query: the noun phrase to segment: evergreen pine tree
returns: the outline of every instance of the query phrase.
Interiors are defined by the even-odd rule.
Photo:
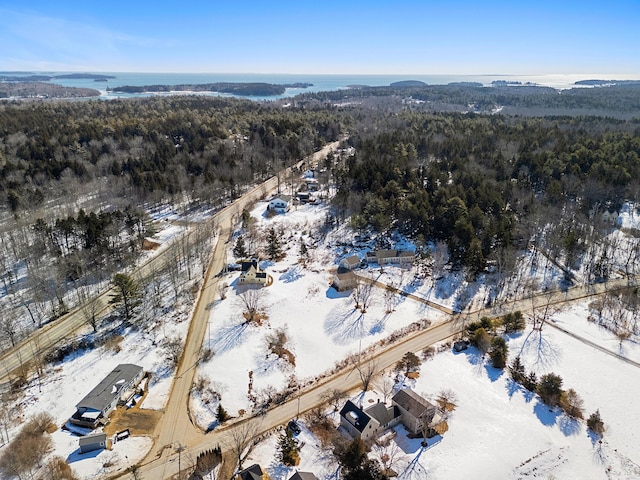
[[[299,454],[300,447],[299,442],[295,437],[293,437],[289,431],[281,434],[278,441],[279,457],[278,457],[282,464],[286,466],[294,466],[298,465],[300,461]]]
[[[268,231],[267,236],[267,256],[272,260],[279,260],[282,256],[282,246],[279,238],[275,228],[271,227]]]
[[[226,410],[222,407],[221,403],[219,403],[217,408],[216,411],[215,417],[217,421],[221,424],[225,422],[229,417],[229,416]]]
[[[523,386],[528,390],[532,392],[535,392],[537,388],[537,378],[536,374],[532,370],[524,379],[524,381]]]
[[[236,241],[236,243],[234,247],[233,252],[236,258],[241,259],[247,258],[247,253],[243,236],[241,234]]]
[[[494,367],[501,369],[505,368],[508,355],[508,347],[505,341],[502,337],[496,337],[492,339],[491,344],[490,358]]]
[[[514,381],[523,385],[526,374],[524,365],[522,364],[520,356],[516,356],[509,367],[511,377]]]
[[[591,431],[600,436],[602,436],[605,430],[604,424],[602,420],[598,409],[595,412],[591,414],[587,420],[587,426]]]

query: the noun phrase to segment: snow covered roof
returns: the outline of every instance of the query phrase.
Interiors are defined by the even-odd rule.
[[[111,372],[88,394],[75,406],[79,409],[83,408],[91,410],[102,411],[109,406],[120,393],[121,388],[125,385],[128,384],[142,372],[143,368],[139,366],[131,364],[120,364]]]

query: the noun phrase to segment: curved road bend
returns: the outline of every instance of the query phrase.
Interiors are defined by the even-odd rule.
[[[143,461],[140,470],[143,478],[163,479],[173,477],[178,471],[177,454],[174,449],[179,443],[187,448],[181,454],[184,459],[190,458],[190,463],[182,462],[183,467],[191,466],[199,453],[220,446],[224,452],[232,447],[232,430],[244,422],[257,422],[257,435],[267,432],[287,422],[298,415],[326,402],[321,398],[325,392],[335,389],[342,391],[355,390],[361,382],[357,373],[351,366],[318,382],[312,386],[302,390],[299,396],[267,411],[264,416],[244,419],[214,430],[207,434],[197,431],[191,424],[186,411],[189,385],[185,387],[186,396],[176,402],[185,411],[175,417],[165,413],[162,423],[167,425],[159,426],[159,430],[167,430],[167,434],[160,433],[167,443],[157,442],[157,446]],[[458,333],[458,329],[451,320],[422,331],[417,332],[367,358],[368,361],[375,361],[380,369],[395,365],[408,351],[419,352],[427,346],[440,342]],[[181,426],[170,425],[173,418],[179,419]],[[169,433],[176,435],[170,438]],[[170,401],[175,398],[173,394]]]

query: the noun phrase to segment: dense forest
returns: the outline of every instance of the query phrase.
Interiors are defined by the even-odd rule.
[[[622,119],[640,103],[640,90],[627,86],[550,93],[538,87],[487,88],[457,85],[443,87],[420,86],[352,89],[348,91],[303,95],[286,101],[262,102],[201,96],[183,96],[104,101],[13,101],[0,104],[0,262],[4,305],[16,312],[4,330],[15,329],[15,319],[27,311],[35,325],[66,312],[74,287],[99,285],[139,255],[144,237],[154,232],[148,213],[160,205],[215,209],[241,194],[250,185],[271,176],[329,142],[345,138],[356,154],[330,158],[321,166],[338,192],[332,200],[336,217],[361,231],[373,231],[384,245],[398,232],[412,238],[425,257],[433,254],[433,245],[446,248],[449,268],[462,269],[473,279],[490,265],[511,269],[518,252],[535,243],[572,266],[591,250],[593,278],[607,278],[607,251],[593,248],[605,230],[597,228],[601,212],[618,210],[624,201],[638,202],[640,193],[640,121],[634,118]],[[583,108],[614,109],[621,117],[572,115],[539,117],[448,111],[454,102],[479,104],[560,105],[578,112]],[[201,256],[185,246],[176,255],[188,269],[192,257]],[[203,245],[210,232],[203,230],[194,244]],[[433,111],[437,102],[447,104],[440,113]],[[27,282],[17,281],[26,268]],[[20,337],[8,335],[12,344]]]
[[[563,90],[539,86],[496,86],[486,87],[468,84],[453,83],[448,85],[431,85],[408,87],[369,87],[359,86],[346,90],[303,94],[300,98],[311,100],[334,101],[356,100],[366,98],[399,96],[426,103],[423,107],[433,111],[462,110],[488,113],[497,108],[503,108],[508,114],[547,115],[567,115],[586,114],[598,116],[611,116],[628,119],[637,118],[640,111],[640,85],[632,83],[593,88],[574,88]]]
[[[25,208],[32,209],[54,199],[75,198],[83,192],[95,198],[112,201],[125,197],[137,201],[156,201],[187,192],[192,200],[209,201],[236,194],[241,185],[273,173],[337,137],[346,126],[341,116],[325,111],[289,111],[241,100],[181,96],[168,98],[128,100],[68,102],[30,102],[5,104],[0,110],[0,193],[13,213]]]
[[[469,267],[474,274],[482,271],[489,257],[502,247],[522,247],[553,218],[564,231],[562,238],[566,248],[577,248],[570,240],[596,211],[619,209],[624,199],[637,200],[640,193],[640,128],[635,124],[604,118],[561,118],[527,119],[499,116],[480,116],[472,114],[425,114],[411,111],[395,115],[378,131],[352,135],[350,141],[358,154],[348,160],[337,176],[340,188],[335,202],[342,210],[353,215],[352,222],[357,226],[372,225],[377,231],[386,232],[397,229],[413,238],[446,241],[452,264]]]

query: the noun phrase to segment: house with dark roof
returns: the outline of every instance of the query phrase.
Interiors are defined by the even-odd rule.
[[[119,403],[125,403],[134,396],[136,387],[143,378],[143,367],[131,364],[120,364],[110,373],[76,405],[76,411],[70,419],[72,424],[95,429],[99,423],[104,423],[109,414],[114,410]]]
[[[296,472],[294,475],[289,478],[289,480],[318,480],[318,479],[313,473],[307,472]]]
[[[259,464],[254,464],[249,467],[239,472],[238,473],[235,478],[237,480],[270,480],[270,477],[263,470]]]
[[[399,421],[400,413],[394,406],[388,407],[383,403],[377,403],[367,409],[363,410],[352,402],[348,400],[340,412],[340,426],[353,438],[359,438],[366,442],[372,441],[380,435],[383,431],[396,425]]]
[[[423,428],[432,429],[437,430],[444,420],[436,407],[429,401],[410,389],[405,388],[398,391],[392,398],[392,404],[397,407],[400,413],[400,421],[411,434],[416,435],[420,434]]]
[[[272,278],[265,272],[261,271],[258,261],[259,260],[254,259],[241,262],[241,272],[239,280],[238,280],[240,284],[254,284],[267,285],[272,283]]]
[[[285,213],[289,211],[291,206],[291,196],[282,194],[278,194],[272,198],[269,202],[268,209],[270,211],[274,211],[278,213]]]

